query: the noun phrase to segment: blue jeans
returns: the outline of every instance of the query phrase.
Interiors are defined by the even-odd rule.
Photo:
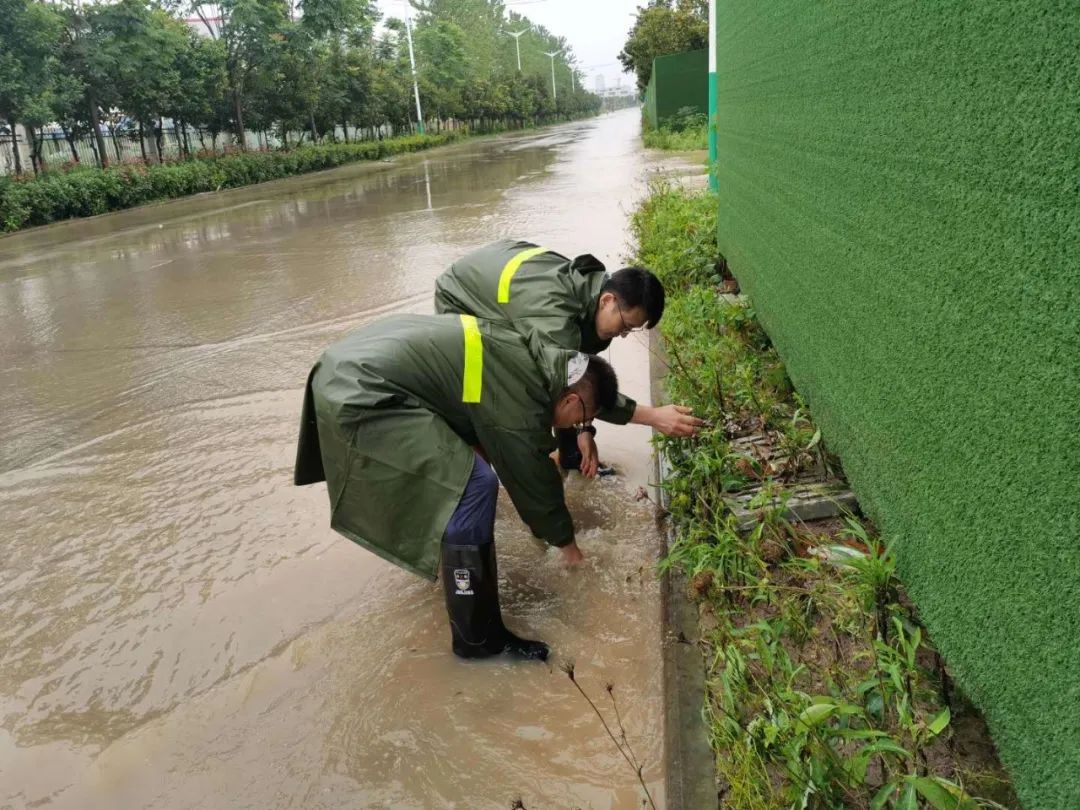
[[[452,515],[443,535],[442,543],[452,546],[480,546],[492,543],[494,539],[494,522],[499,486],[498,478],[491,466],[477,454],[470,477],[460,501]]]

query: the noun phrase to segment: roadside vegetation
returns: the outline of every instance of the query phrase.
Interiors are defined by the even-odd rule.
[[[715,198],[662,184],[654,187],[631,220],[638,247],[635,261],[658,272],[670,294],[662,330],[667,393],[708,420],[709,427],[697,440],[657,439],[670,468],[665,486],[675,539],[660,569],[682,572],[698,608],[707,681],[704,710],[715,757],[721,802],[725,808],[836,808],[968,810],[1017,806],[981,718],[953,687],[947,667],[935,651],[896,575],[893,555],[868,522],[851,513],[804,524],[787,507],[798,485],[841,478],[839,462],[829,454],[806,406],[788,379],[781,361],[717,252]]]
[[[643,142],[646,147],[675,151],[707,150],[708,125],[706,116],[693,108],[687,107],[680,110],[660,128],[652,128],[644,117],[642,126],[643,132]]]
[[[437,135],[412,135],[398,138],[347,144],[321,144],[285,151],[256,151],[223,155],[206,155],[190,160],[147,165],[137,164],[98,169],[90,167],[45,173],[37,177],[0,178],[0,233],[71,218],[90,216],[128,208],[150,202],[253,184],[335,167],[352,162],[370,160],[427,149],[457,140],[455,132]]]

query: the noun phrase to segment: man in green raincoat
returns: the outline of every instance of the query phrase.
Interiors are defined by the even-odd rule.
[[[618,380],[605,360],[528,340],[513,329],[465,315],[396,315],[360,328],[327,349],[310,373],[305,395],[294,480],[297,486],[326,480],[330,500],[332,528],[376,554],[428,579],[441,575],[451,626],[453,652],[462,657],[481,657],[506,652],[529,658],[547,658],[547,645],[515,636],[503,625],[498,598],[494,534],[495,501],[500,480],[532,534],[559,548],[570,565],[581,561],[559,474],[549,456],[555,446],[552,429],[587,424],[601,410],[614,407]]]
[[[436,281],[435,308],[438,313],[462,313],[510,325],[525,336],[555,346],[595,354],[606,349],[614,338],[656,326],[664,313],[665,293],[660,281],[648,270],[631,266],[607,275],[604,265],[587,253],[572,260],[555,252],[523,240],[503,239],[479,249],[454,262]],[[644,424],[671,436],[693,436],[704,422],[692,415],[691,409],[678,405],[655,407],[639,404],[620,393],[615,406],[600,413],[598,418],[616,424]],[[559,431],[560,464],[566,469],[578,469],[589,478],[597,473],[599,464],[593,428],[589,425],[582,431]]]

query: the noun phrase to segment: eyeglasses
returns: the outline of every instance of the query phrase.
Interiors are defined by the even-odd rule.
[[[589,424],[592,420],[586,417],[587,415],[584,400],[579,396],[579,401],[581,405],[582,413],[582,420],[578,423],[573,426],[579,429],[584,427]]]
[[[645,331],[645,327],[644,326],[632,328],[627,327],[624,315],[617,297],[615,298],[620,317],[622,328],[619,333],[620,336],[624,336]]]

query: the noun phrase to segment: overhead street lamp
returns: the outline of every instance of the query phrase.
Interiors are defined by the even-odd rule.
[[[551,72],[553,96],[553,102],[557,102],[557,93],[555,81],[554,62],[555,56],[559,55],[561,51],[555,51],[553,52],[544,52],[545,55],[548,55],[551,60]]]
[[[519,72],[521,72],[520,43],[520,37],[531,29],[528,27],[518,32],[510,31],[503,32],[514,37],[517,59],[517,68]]]
[[[407,3],[406,5],[405,22],[411,71],[413,80],[414,92],[418,122],[418,133],[424,135],[424,124],[421,107],[413,45],[411,15]]]

